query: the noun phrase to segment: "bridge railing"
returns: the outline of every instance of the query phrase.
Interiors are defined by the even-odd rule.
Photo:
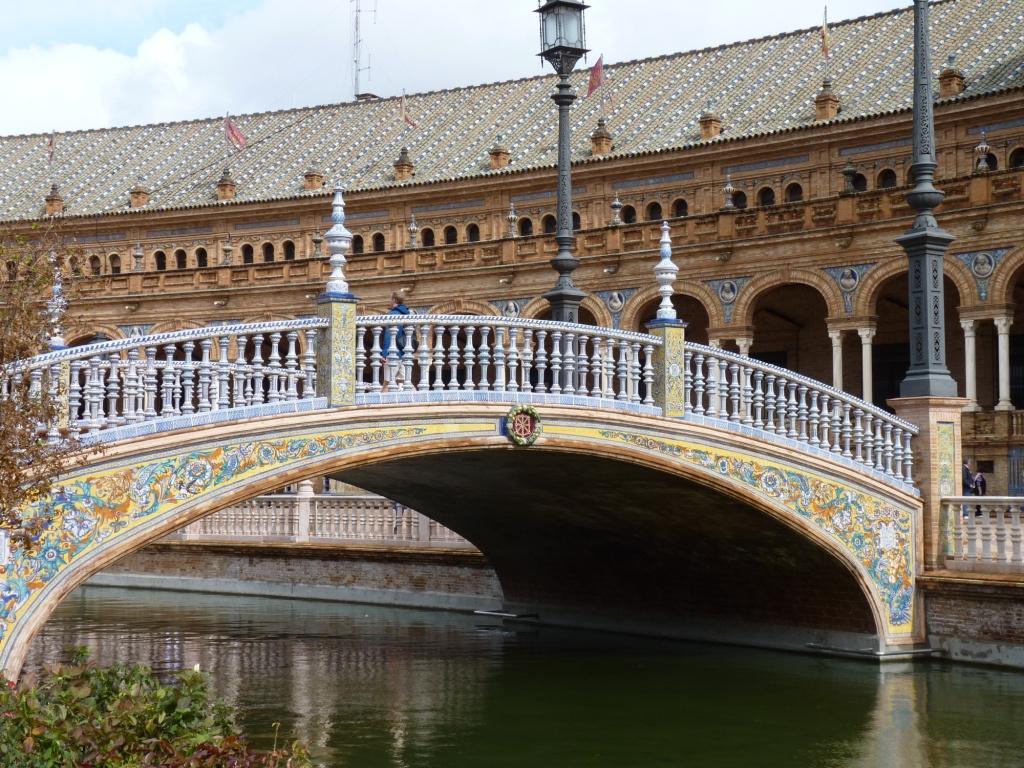
[[[913,457],[910,439],[919,432],[917,427],[875,406],[827,385],[785,369],[716,348],[686,342],[683,366],[686,372],[684,418],[711,419],[728,422],[775,434],[845,458],[881,473],[900,484],[910,487],[913,479]]]
[[[318,331],[328,325],[325,319],[306,319],[210,327],[128,338],[47,353],[0,371],[0,398],[9,397],[16,387],[28,387],[31,395],[67,398],[69,430],[73,434],[88,433],[103,429],[171,417],[274,402],[314,398],[316,390],[316,352]],[[58,435],[55,425],[41,425],[54,440]]]
[[[194,541],[231,541],[355,543],[402,547],[439,547],[472,548],[472,544],[454,532],[410,508],[376,495],[361,496],[326,494],[302,494],[270,494],[233,505],[192,523],[170,537]]]
[[[1004,573],[1024,573],[1024,527],[1024,497],[965,496],[961,497],[944,497],[941,501],[941,520],[946,521],[943,532],[943,546],[946,568],[953,570]]]
[[[618,402],[653,405],[653,350],[662,344],[661,339],[650,335],[575,324],[484,316],[448,315],[377,315],[356,318],[357,394],[391,392],[428,394],[446,391],[569,395],[599,401],[606,406]]]

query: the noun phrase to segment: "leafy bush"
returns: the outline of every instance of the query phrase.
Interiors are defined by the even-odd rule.
[[[0,768],[134,768],[138,766],[160,766],[166,768],[296,768],[311,766],[307,750],[298,744],[257,753],[242,738],[234,723],[232,709],[221,702],[211,702],[207,688],[208,676],[197,669],[178,673],[170,686],[160,683],[147,666],[120,664],[99,668],[83,647],[74,651],[70,664],[44,664],[40,673],[25,673],[19,682],[0,686]]]

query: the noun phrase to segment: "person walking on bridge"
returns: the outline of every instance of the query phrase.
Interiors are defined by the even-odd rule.
[[[386,329],[387,339],[384,351],[384,355],[386,362],[386,379],[382,388],[383,393],[389,390],[390,385],[404,381],[404,368],[401,357],[405,347],[406,337],[404,327],[399,327],[396,334],[392,338],[391,329]],[[405,303],[404,294],[400,291],[394,291],[391,296],[391,303],[388,315],[410,315],[411,311]]]

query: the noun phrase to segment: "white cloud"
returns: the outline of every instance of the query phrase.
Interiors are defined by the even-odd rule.
[[[80,42],[25,45],[0,54],[0,134],[59,131],[195,118],[345,101],[352,98],[351,4],[334,0],[218,0],[223,19],[204,15],[205,23],[184,23],[182,16],[199,19],[203,9],[185,0],[153,0],[57,0],[68,5],[68,18],[60,20],[62,34],[77,24]],[[372,61],[371,72],[363,74],[361,89],[389,96],[542,74],[538,56],[537,20],[534,0],[378,0],[376,23],[368,13],[362,16],[364,60]],[[671,3],[658,8],[654,24],[649,13],[629,13],[612,0],[593,0],[587,18],[588,43],[594,49],[590,63],[603,51],[607,63],[692,49],[821,24],[819,0],[790,0],[784,15],[759,0],[723,0],[716,4]],[[885,10],[896,0],[832,0],[836,20]],[[128,33],[145,28],[134,47],[118,39],[116,50],[87,42],[112,38],[111,28]],[[153,19],[168,19],[168,27],[156,29]]]

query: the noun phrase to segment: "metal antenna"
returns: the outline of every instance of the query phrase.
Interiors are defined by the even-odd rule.
[[[353,48],[354,93],[354,97],[361,93],[360,82],[360,72],[365,70],[369,73],[370,67],[369,62],[366,67],[361,67],[361,47],[362,41],[360,29],[360,17],[362,12],[370,12],[361,10],[361,0],[350,0],[354,5],[354,25]],[[376,21],[376,0],[372,11],[375,24]]]

